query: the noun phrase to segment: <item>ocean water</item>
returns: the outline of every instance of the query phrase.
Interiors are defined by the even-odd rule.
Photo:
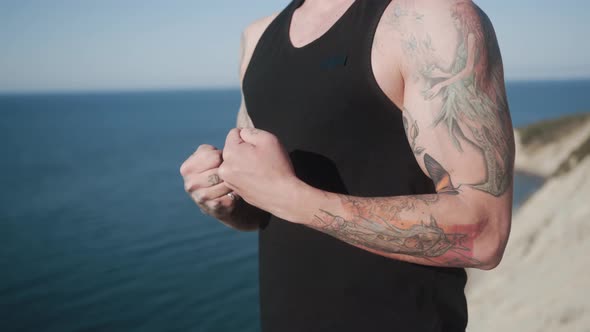
[[[227,131],[233,126],[240,99],[238,90],[137,93],[116,93],[0,96],[0,184],[0,244],[0,331],[259,331],[258,306],[257,234],[234,231],[203,215],[185,193],[178,168],[200,143],[209,143],[221,147]],[[590,81],[565,82],[520,82],[507,84],[513,121],[516,126],[570,112],[590,111]],[[518,174],[515,184],[515,208],[543,182],[537,178]]]

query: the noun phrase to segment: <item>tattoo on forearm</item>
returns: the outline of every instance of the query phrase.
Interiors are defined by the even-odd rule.
[[[436,265],[449,266],[476,266],[482,264],[472,255],[473,239],[480,230],[472,225],[454,227],[459,231],[446,231],[440,226],[432,215],[428,217],[428,222],[402,220],[400,213],[414,211],[417,204],[431,205],[439,199],[432,198],[439,195],[423,195],[428,197],[424,199],[407,196],[403,196],[392,198],[353,198],[341,195],[340,197],[346,210],[351,212],[355,216],[349,220],[321,209],[315,216],[311,226],[335,237],[352,244],[374,250],[384,254],[398,254],[411,256],[429,261]]]
[[[492,25],[488,17],[475,5],[466,1],[457,1],[452,5],[451,14],[459,37],[455,52],[455,58],[450,67],[444,69],[429,35],[417,37],[417,33],[406,27],[409,21],[411,27],[422,23],[424,16],[411,10],[410,5],[405,6],[396,5],[391,23],[403,36],[402,47],[408,58],[415,60],[416,72],[415,81],[423,85],[423,99],[435,101],[441,105],[434,118],[433,126],[444,125],[447,129],[450,140],[458,151],[463,151],[463,144],[469,144],[479,150],[485,161],[486,170],[482,181],[468,185],[476,189],[498,196],[503,195],[512,183],[513,176],[512,172],[514,153],[511,141],[512,133],[510,116],[504,86],[501,55]],[[418,131],[413,122],[407,122],[407,131],[414,153]]]

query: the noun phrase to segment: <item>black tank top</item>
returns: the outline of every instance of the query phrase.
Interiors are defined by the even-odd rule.
[[[371,69],[371,50],[376,27],[390,0],[357,0],[325,34],[301,48],[295,48],[288,37],[292,13],[302,4],[304,0],[294,0],[278,15],[263,33],[255,49],[244,78],[243,89],[246,106],[255,127],[274,133],[286,147],[298,177],[310,185],[328,191],[357,196],[372,197],[435,193],[433,182],[420,170],[404,132],[401,112],[378,86]],[[464,292],[466,277],[464,269],[429,267],[386,258],[353,246],[316,230],[271,216],[269,221],[259,233],[259,266],[261,325],[264,332],[344,331],[464,331],[467,321],[467,310]]]

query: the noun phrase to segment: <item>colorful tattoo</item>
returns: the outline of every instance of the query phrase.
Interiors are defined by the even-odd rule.
[[[452,4],[450,14],[459,37],[450,66],[446,67],[430,36],[424,33],[423,23],[429,18],[415,10],[413,0],[401,0],[395,4],[391,24],[402,36],[402,49],[415,68],[411,81],[421,87],[423,101],[432,101],[431,105],[440,105],[433,116],[432,127],[444,126],[450,144],[462,154],[467,145],[480,152],[485,162],[485,172],[477,183],[454,183],[450,173],[420,144],[420,127],[407,110],[403,110],[403,123],[411,149],[417,158],[421,157],[429,177],[433,180],[438,194],[367,198],[338,195],[342,206],[341,214],[321,209],[315,214],[310,226],[351,244],[386,255],[407,255],[419,263],[429,262],[435,265],[453,267],[479,267],[484,265],[474,255],[474,242],[486,227],[486,222],[477,222],[462,224],[435,217],[436,204],[448,204],[451,195],[461,195],[463,185],[485,192],[497,197],[503,195],[512,183],[512,176],[514,155],[511,122],[504,86],[501,58],[493,28],[487,16],[473,3],[459,0]]]
[[[401,213],[414,211],[419,204],[428,205],[434,203],[431,196],[425,200],[408,196],[404,196],[388,198],[352,198],[348,196],[340,195],[341,200],[346,210],[352,213],[353,217],[349,220],[341,216],[322,210],[315,216],[311,226],[344,241],[354,245],[370,249],[386,254],[399,254],[411,256],[429,261],[437,265],[448,266],[477,266],[482,264],[477,259],[473,258],[473,240],[482,230],[472,225],[467,225],[448,227],[442,227],[431,214],[428,218],[428,222],[403,220],[400,216]]]
[[[439,193],[451,194],[455,195],[459,193],[458,188],[453,185],[450,175],[437,161],[428,154],[425,154],[424,159],[424,163],[428,173],[431,178],[435,184],[436,191]]]

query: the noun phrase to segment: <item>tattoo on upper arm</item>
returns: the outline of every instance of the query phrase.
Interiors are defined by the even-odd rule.
[[[484,12],[471,2],[465,1],[457,1],[452,5],[451,14],[458,36],[454,59],[448,68],[442,66],[429,34],[421,37],[406,26],[416,26],[426,19],[423,15],[400,7],[395,9],[392,24],[403,36],[402,47],[408,59],[413,59],[415,81],[422,85],[422,97],[427,101],[435,101],[437,105],[441,105],[434,116],[432,126],[445,125],[452,145],[459,151],[463,152],[463,144],[469,144],[479,150],[485,161],[485,176],[481,182],[467,185],[495,196],[503,195],[512,183],[512,179],[514,152],[512,140],[512,126],[504,86],[501,55],[491,22]],[[415,142],[418,135],[417,125],[406,120],[408,136],[413,150],[417,155],[421,155],[421,150],[416,151]],[[404,19],[413,21],[410,25],[401,24]]]
[[[425,154],[424,159],[425,166],[430,177],[434,182],[437,193],[453,194],[454,195],[459,194],[459,187],[455,187],[452,182],[450,174],[433,158],[429,154]]]
[[[461,186],[455,187],[452,182],[450,175],[442,166],[442,165],[431,156],[427,152],[424,156],[424,163],[430,177],[435,184],[436,190],[439,193],[459,194],[458,188]],[[405,108],[402,114],[404,127],[408,137],[410,146],[416,156],[420,156],[424,152],[424,148],[416,145],[416,139],[419,134],[419,130],[417,121],[413,120],[408,112]]]
[[[413,151],[416,156],[420,156],[425,149],[422,147],[416,145],[416,140],[419,134],[419,129],[417,121],[412,119],[412,118],[408,111],[404,108],[402,115],[403,124],[409,140],[410,145]]]

